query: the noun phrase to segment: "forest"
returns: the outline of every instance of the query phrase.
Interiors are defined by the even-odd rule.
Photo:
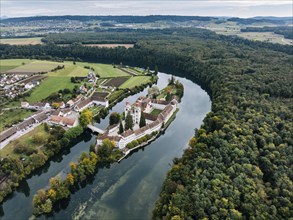
[[[216,18],[211,17],[191,16],[180,16],[164,15],[160,15],[138,16],[127,16],[129,15],[123,16],[90,16],[67,15],[63,16],[39,16],[31,17],[11,18],[3,20],[4,23],[11,22],[27,22],[32,21],[53,20],[62,20],[60,21],[66,20],[89,21],[95,20],[108,21],[114,21],[120,23],[144,23],[160,21],[172,21],[181,22],[194,20],[203,21],[209,21],[213,19],[218,19]]]
[[[170,74],[183,76],[196,82],[208,92],[212,101],[212,110],[205,118],[202,127],[195,130],[194,137],[190,138],[189,147],[180,158],[174,158],[172,168],[165,179],[159,199],[153,212],[154,219],[252,219],[288,219],[293,216],[293,171],[292,167],[293,157],[292,147],[293,143],[293,90],[292,79],[293,47],[267,43],[244,40],[237,37],[221,36],[206,30],[184,28],[145,32],[144,38],[135,37],[135,47],[127,49],[122,47],[109,49],[105,48],[87,48],[78,44],[62,47],[55,44],[53,40],[44,45],[24,46],[18,46],[0,45],[0,58],[27,58],[69,60],[81,60],[90,62],[121,63],[128,65],[153,68],[157,65],[159,70]],[[130,33],[135,36],[137,31]]]

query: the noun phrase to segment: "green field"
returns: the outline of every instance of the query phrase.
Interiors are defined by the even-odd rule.
[[[2,73],[15,68],[23,65],[23,63],[26,64],[30,63],[34,60],[24,59],[6,59],[4,60],[0,60],[0,73]]]
[[[14,124],[18,122],[23,120],[25,118],[29,116],[33,113],[33,111],[24,109],[13,109],[9,110],[1,112],[0,119],[0,131],[1,133],[4,129],[5,131],[5,127],[10,127]]]
[[[50,76],[64,77],[81,76],[87,76],[89,70],[76,65],[66,63],[65,66],[65,68],[55,72],[51,72],[47,75]],[[60,64],[62,64],[61,62]]]
[[[101,78],[114,77],[129,76],[129,74],[120,70],[117,68],[113,68],[113,66],[108,64],[89,63],[83,62],[76,62],[76,65],[81,66],[79,67],[89,66],[93,68],[94,68],[94,72],[100,76]],[[70,63],[72,63],[71,61]]]
[[[14,38],[4,39],[0,39],[0,44],[4,44],[17,45],[31,45],[42,44],[41,37],[37,37],[33,38]]]
[[[34,89],[29,97],[28,97],[25,99],[29,102],[37,102],[42,100],[46,98],[50,95],[55,92],[57,92],[61,89],[63,89],[67,88],[71,90],[73,89],[75,84],[70,81],[70,77],[52,76],[50,76],[43,80],[41,84]]]
[[[119,88],[124,89],[128,88],[132,88],[136,86],[141,86],[139,85],[145,84],[151,82],[151,77],[149,76],[134,76],[136,77],[132,77],[120,86]]]
[[[45,61],[22,59],[15,59],[13,60],[1,60],[1,67],[5,70],[20,72],[49,72],[46,74],[48,77],[43,80],[40,85],[33,89],[31,95],[25,99],[29,102],[37,102],[45,99],[53,93],[57,92],[66,88],[72,90],[74,86],[80,84],[75,84],[71,82],[71,77],[78,76],[87,76],[89,69],[83,67],[88,66],[94,68],[94,72],[98,74],[103,78],[117,77],[126,76],[130,76],[129,74],[116,68],[114,69],[112,65],[104,64],[82,62],[78,62],[74,65],[72,61],[60,62]],[[132,77],[119,87],[123,89],[128,88],[132,88],[136,86],[150,82],[151,77],[147,76],[136,76]],[[50,72],[53,69],[58,66],[64,65],[64,68],[54,72]],[[134,71],[139,72],[139,69]],[[99,82],[102,80],[100,78]]]
[[[45,141],[47,141],[50,136],[50,134],[44,130],[44,124],[42,124],[38,126],[31,131],[17,139],[11,142],[7,145],[1,150],[0,151],[0,155],[4,157],[16,155],[13,152],[14,148],[19,145],[27,146],[35,148],[37,148],[41,145],[34,142],[33,139],[35,135],[41,136],[44,140]]]
[[[33,61],[23,65],[21,65],[15,68],[10,70],[9,72],[48,72],[57,67],[57,66],[61,64],[57,62],[45,61]]]

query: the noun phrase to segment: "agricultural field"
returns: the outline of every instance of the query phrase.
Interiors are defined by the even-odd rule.
[[[76,65],[82,67],[87,66],[91,66],[89,67],[94,68],[94,72],[100,76],[100,78],[121,77],[126,76],[130,76],[129,74],[117,68],[115,68],[111,65],[107,64],[91,63],[81,62],[76,62]],[[71,62],[63,62],[66,63],[73,63]]]
[[[236,28],[232,29],[224,29],[216,30],[214,31],[218,34],[227,35],[234,35],[247,39],[255,41],[263,41],[273,43],[277,43],[285,45],[293,45],[293,40],[287,39],[285,39],[282,35],[276,34],[272,32],[241,32],[239,28]]]
[[[48,72],[57,67],[57,66],[61,64],[57,62],[45,61],[33,61],[23,65],[19,66],[13,69],[6,71],[6,73],[12,73],[10,74],[17,73],[31,73],[31,74],[44,72]]]
[[[3,110],[0,114],[0,132],[4,131],[6,127],[11,127],[12,125],[17,123],[21,121],[27,117],[31,115],[32,115],[33,111],[31,110],[22,109],[18,108],[20,109],[12,109],[4,111]]]
[[[64,77],[70,77],[75,76],[84,77],[88,75],[89,70],[72,64],[67,64],[66,62],[64,69],[55,72],[51,72],[47,75],[49,76]],[[62,63],[59,64],[62,65]]]
[[[0,44],[4,44],[17,45],[31,45],[42,44],[41,37],[37,37],[33,38],[14,38],[4,39],[0,39]]]
[[[136,73],[140,76],[134,76],[118,68],[114,68],[112,65],[95,63],[79,62],[75,62],[75,65],[72,61],[58,62],[22,59],[15,59],[11,60],[1,60],[1,64],[2,72],[12,73],[27,73],[48,72],[41,75],[46,77],[36,88],[32,89],[30,96],[26,97],[26,99],[29,103],[42,101],[53,93],[56,93],[60,90],[67,88],[71,90],[76,86],[80,86],[81,83],[71,83],[71,77],[86,77],[89,71],[88,67],[94,68],[94,72],[100,75],[100,79],[98,80],[98,84],[102,83],[106,86],[118,87],[122,89],[128,88],[132,88],[139,85],[150,82],[150,77],[144,76],[141,69],[131,68],[125,68],[125,69]],[[52,70],[59,66],[64,66],[64,68],[53,72]],[[100,93],[105,89],[99,89]]]
[[[34,60],[24,59],[6,59],[4,60],[0,60],[0,73],[2,73],[15,68],[24,65],[22,64],[27,64],[32,62]]]
[[[47,132],[45,131],[44,124],[42,124],[38,126],[31,131],[15,140],[11,142],[7,145],[1,150],[0,151],[0,155],[4,157],[8,156],[16,156],[13,151],[17,146],[28,146],[31,148],[33,148],[38,149],[41,144],[42,144],[41,141],[37,141],[37,139],[43,140],[45,143],[51,135]]]
[[[37,102],[42,100],[46,98],[53,93],[57,92],[66,88],[72,90],[76,84],[79,86],[81,84],[72,83],[71,81],[71,77],[76,76],[85,76],[87,75],[89,70],[76,65],[71,64],[69,63],[65,63],[64,68],[55,72],[49,72],[47,75],[48,77],[42,81],[40,85],[33,90],[30,96],[25,99],[29,102]],[[57,63],[60,65],[63,63]]]
[[[43,80],[41,84],[34,89],[29,97],[25,97],[28,102],[37,102],[42,100],[46,98],[53,93],[57,92],[61,89],[63,89],[67,88],[71,90],[73,89],[76,84],[75,84],[70,81],[70,77],[54,76],[50,76]]]
[[[103,84],[104,86],[117,87],[121,86],[124,82],[125,82],[130,78],[124,77],[115,77],[117,78],[113,78],[107,82]]]
[[[143,70],[136,68],[121,68],[121,70],[129,74],[130,75],[134,76],[141,75],[145,75]]]
[[[138,86],[142,84],[145,84],[151,82],[151,77],[149,76],[134,76],[136,77],[132,77],[121,85],[119,88],[124,89],[128,88],[132,88],[136,86]]]

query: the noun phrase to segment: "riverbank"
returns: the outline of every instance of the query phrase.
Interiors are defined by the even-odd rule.
[[[152,142],[146,147],[142,148],[120,163],[115,163],[100,169],[96,174],[87,179],[80,189],[73,194],[58,206],[53,208],[53,215],[46,215],[46,218],[51,219],[55,218],[62,219],[72,219],[79,215],[84,219],[103,219],[107,218],[118,219],[132,217],[136,219],[150,219],[150,213],[158,197],[164,177],[169,169],[174,157],[180,157],[187,142],[194,133],[194,126],[198,127],[202,124],[202,120],[210,108],[209,96],[197,85],[189,80],[179,77],[178,78],[186,88],[180,104],[180,111],[177,113],[176,118],[168,128],[157,140]],[[33,211],[32,200],[38,189],[47,188],[50,178],[59,174],[66,175],[70,170],[70,161],[77,161],[82,152],[88,152],[90,145],[96,142],[95,136],[87,129],[75,142],[70,148],[64,149],[39,169],[30,176],[20,183],[19,188],[11,194],[0,207],[0,218],[4,220],[30,218]],[[110,110],[108,115],[98,123],[94,125],[104,129],[108,126],[109,121],[109,117],[112,112],[123,112],[126,100],[132,103],[139,97],[147,95],[149,89],[144,89],[144,91],[128,97],[116,105]],[[158,73],[159,79],[156,85],[160,88],[164,88],[168,81],[170,75],[162,73]]]
[[[72,193],[76,192],[86,179],[94,175],[98,172],[97,167],[103,167],[108,164],[111,164],[115,162],[119,162],[125,157],[121,157],[122,151],[119,147],[117,147],[116,143],[105,137],[99,145],[97,149],[90,147],[90,154],[82,153],[77,163],[72,162],[70,165],[70,170],[67,174],[67,176],[63,179],[59,176],[50,179],[50,187],[47,189],[41,189],[34,195],[33,202],[33,211],[34,215],[38,216],[44,214],[48,214],[52,212],[55,205],[60,202],[64,199],[68,199]],[[165,131],[170,124],[175,118],[176,113],[180,110],[176,107],[178,103],[174,98],[168,105],[170,108],[172,103],[176,103],[174,111],[170,110],[172,114],[170,115],[159,124],[160,128],[159,131],[155,131],[150,135],[148,134],[140,138],[133,141],[140,143],[139,145],[132,148],[125,152],[126,157],[132,151],[148,144],[155,140],[164,131]],[[142,143],[141,142],[146,139],[149,140]],[[183,97],[181,96],[177,98],[180,100]],[[180,84],[182,88],[183,92],[183,86],[184,85]],[[162,115],[165,110],[165,108],[162,112]]]
[[[0,169],[0,204],[2,204],[7,196],[19,187],[19,182],[23,180],[31,174],[32,172],[41,167],[62,149],[67,148],[74,139],[81,135],[85,130],[84,128],[80,129],[76,129],[76,127],[70,129],[64,133],[62,131],[58,136],[58,131],[56,134],[56,138],[44,144],[45,151],[38,150],[38,154],[32,154],[32,156],[26,156],[26,159],[22,159],[25,157],[15,158],[10,157],[4,159],[0,161],[1,166]],[[99,111],[95,118],[99,118],[97,119],[104,118],[108,115],[110,109],[116,104],[125,98],[129,96],[137,93],[143,90],[147,87],[157,82],[158,78],[157,76],[153,76],[151,83],[145,83],[128,90],[122,93],[113,100],[111,100],[110,104],[107,108],[103,108],[103,111]],[[27,158],[32,161],[33,165],[27,165],[28,162]],[[15,174],[18,176],[11,179],[11,174]],[[80,130],[77,132],[70,132],[73,130]],[[72,135],[65,133],[73,133]],[[17,166],[12,165],[17,163]],[[9,169],[4,167],[10,167]],[[7,171],[9,171],[7,175]]]
[[[144,142],[133,148],[127,150],[123,156],[117,161],[118,163],[122,161],[124,159],[132,152],[140,148],[144,147],[148,145],[153,141],[157,139],[169,126],[173,120],[175,120],[177,112],[179,111],[179,108],[177,108],[175,112],[172,115],[163,128],[160,129],[160,132],[159,132],[154,136],[150,139],[145,142]]]

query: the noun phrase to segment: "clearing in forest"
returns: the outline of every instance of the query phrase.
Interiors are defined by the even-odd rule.
[[[43,38],[39,37],[34,37],[36,38],[14,38],[0,39],[0,44],[18,45],[32,45],[40,44],[44,43],[40,40]]]

